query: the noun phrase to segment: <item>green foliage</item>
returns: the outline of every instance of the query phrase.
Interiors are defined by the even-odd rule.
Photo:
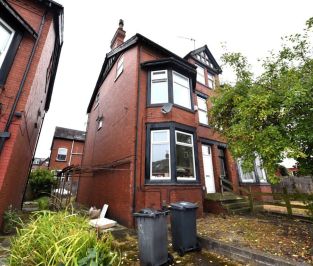
[[[39,210],[48,210],[49,208],[50,197],[45,196],[40,198],[39,198],[34,201],[38,202]]]
[[[41,195],[50,194],[51,192],[51,187],[56,184],[56,180],[53,175],[49,170],[44,169],[40,169],[38,168],[30,173],[29,180],[30,185],[33,193],[35,197],[37,197]]]
[[[3,217],[3,232],[7,234],[13,233],[17,226],[21,223],[21,219],[20,218],[17,210],[13,209],[12,205],[11,207],[10,205],[9,208],[4,212]]]
[[[12,242],[9,260],[10,265],[23,265],[27,266],[34,265],[77,265],[81,266],[86,265],[111,265],[118,260],[117,253],[113,251],[111,245],[112,239],[111,235],[107,233],[98,238],[96,231],[89,228],[88,220],[82,216],[64,211],[57,213],[46,211],[36,213],[32,218],[30,222],[18,231],[17,235]]]
[[[283,38],[283,45],[277,54],[272,53],[263,60],[263,73],[255,78],[252,73],[245,57],[238,53],[224,53],[222,60],[232,68],[237,78],[235,84],[226,84],[218,89],[218,96],[213,99],[213,107],[210,112],[211,122],[227,139],[231,150],[234,157],[244,159],[243,168],[247,171],[251,171],[255,157],[259,155],[270,179],[275,182],[275,173],[278,165],[286,156],[297,159],[300,163],[300,168],[306,168],[306,174],[313,174],[313,132],[312,128],[313,114],[313,61],[312,46],[309,41],[312,35],[313,17],[307,23],[307,27],[302,34],[296,34]]]

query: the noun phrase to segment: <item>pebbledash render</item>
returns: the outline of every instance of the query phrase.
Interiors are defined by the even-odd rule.
[[[237,166],[231,156],[224,139],[211,128],[207,112],[212,105],[210,99],[219,83],[219,76],[222,70],[206,45],[189,53],[182,58],[138,33],[124,42],[125,34],[121,20],[119,26],[111,42],[111,51],[107,54],[88,107],[88,123],[77,200],[81,203],[100,207],[105,203],[109,204],[108,216],[129,227],[134,226],[133,213],[145,207],[159,209],[175,201],[190,201],[198,204],[198,216],[203,215],[203,202],[206,194],[220,192],[219,176],[224,176],[233,184],[233,188],[236,193],[239,183]]]
[[[63,40],[63,7],[53,1],[47,0],[0,0],[0,225],[2,221],[4,211],[11,205],[15,208],[20,208],[27,181],[27,177],[31,168],[37,143],[45,114],[49,108]]]

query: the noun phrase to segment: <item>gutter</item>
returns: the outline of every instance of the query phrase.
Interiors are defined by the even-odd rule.
[[[43,28],[47,14],[47,10],[46,10],[41,20],[41,22],[37,37],[28,60],[27,65],[25,70],[16,96],[12,107],[6,124],[4,130],[5,131],[1,133],[0,138],[0,155],[2,151],[6,140],[6,139],[10,138],[10,134],[9,129],[14,117],[17,106],[22,93],[33,59],[37,48],[38,47]]]

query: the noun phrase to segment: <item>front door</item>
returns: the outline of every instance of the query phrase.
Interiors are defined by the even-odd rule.
[[[207,193],[214,193],[216,192],[215,187],[214,175],[213,170],[212,158],[211,147],[208,145],[202,145],[203,164],[204,168],[205,181],[206,189]]]

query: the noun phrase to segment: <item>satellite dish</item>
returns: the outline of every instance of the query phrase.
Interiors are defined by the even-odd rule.
[[[161,108],[161,112],[164,114],[165,114],[169,113],[172,109],[173,104],[171,103],[168,103],[164,104],[165,105]]]

